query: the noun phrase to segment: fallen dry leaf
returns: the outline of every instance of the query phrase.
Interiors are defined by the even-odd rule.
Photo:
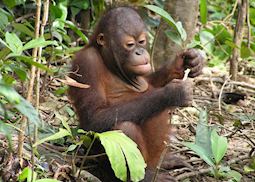
[[[67,76],[65,76],[65,80],[63,79],[56,79],[59,81],[67,85],[80,88],[88,88],[91,86],[86,84],[85,84],[77,82],[77,81]]]

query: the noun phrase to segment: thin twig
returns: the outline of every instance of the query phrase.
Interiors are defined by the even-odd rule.
[[[231,76],[229,76],[225,81],[221,88],[218,101],[218,104],[219,108],[218,106],[219,110],[220,115],[221,113],[221,100],[223,91],[225,86],[230,79]]]
[[[160,168],[162,164],[166,154],[169,149],[168,145],[166,144],[165,148],[161,154],[159,161],[157,166],[156,171],[153,178],[152,182],[156,182],[158,174],[160,170]]]
[[[85,162],[87,159],[89,153],[95,141],[96,137],[94,136],[93,135],[93,139],[91,143],[86,152],[85,156],[82,161],[81,164],[79,172],[77,177],[77,181],[79,181],[79,179],[81,172],[83,165],[84,167]]]
[[[238,3],[239,0],[236,0],[233,8],[230,14],[224,18],[223,22],[225,22],[233,16],[236,10]]]

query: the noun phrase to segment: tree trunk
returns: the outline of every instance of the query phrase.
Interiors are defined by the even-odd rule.
[[[187,34],[187,40],[185,41],[185,45],[192,40],[195,33],[196,26],[198,17],[199,1],[200,0],[167,0],[165,3],[165,10],[172,16],[175,21],[181,21],[185,30],[186,30]],[[183,48],[176,44],[168,38],[165,34],[164,31],[170,27],[162,20],[158,29],[152,55],[152,60],[155,68],[157,68],[164,62],[173,60],[178,53],[182,51]]]
[[[236,81],[237,77],[238,67],[238,60],[240,57],[240,51],[243,38],[243,30],[244,24],[246,17],[246,11],[248,4],[247,5],[247,0],[239,0],[238,5],[238,16],[236,25],[234,35],[234,43],[237,47],[238,48],[234,48],[232,53],[232,57],[230,60],[230,75],[232,76],[231,79],[235,81]]]

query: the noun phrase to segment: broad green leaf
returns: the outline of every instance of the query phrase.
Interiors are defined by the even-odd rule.
[[[182,23],[179,21],[175,23],[177,24],[176,25],[179,32],[180,30],[181,34],[181,37],[184,42],[187,38],[187,34],[184,28],[183,27]]]
[[[64,23],[70,28],[83,40],[85,44],[88,44],[88,38],[83,33],[73,22],[69,21],[65,21]]]
[[[0,133],[5,135],[5,136],[8,140],[11,145],[12,142],[11,137],[13,132],[13,128],[1,120],[0,121]],[[0,115],[1,113],[2,115],[1,110],[2,109],[0,105]]]
[[[38,180],[34,181],[36,182],[61,182],[59,180],[53,179],[40,179]]]
[[[105,150],[110,162],[112,168],[115,174],[115,176],[123,181],[127,181],[127,168],[126,164],[125,157],[121,149],[121,147],[118,143],[114,142],[113,138],[110,133],[104,132],[106,133],[98,134],[97,134]],[[114,133],[111,134],[114,135]],[[111,136],[108,136],[109,135]]]
[[[5,67],[7,65],[9,65],[10,60],[7,60],[5,59],[11,51],[10,50],[8,47],[2,47],[1,44],[1,38],[0,41],[0,45],[2,48],[0,50],[0,60],[5,60],[4,63],[5,64],[0,67],[4,66]]]
[[[35,181],[36,177],[37,177],[37,173],[35,172],[34,171],[33,180],[32,179],[32,169],[29,167],[27,167],[23,169],[21,173],[18,177],[18,181],[21,182],[27,181],[30,182]]]
[[[73,144],[69,146],[66,152],[70,152],[74,150],[75,150],[78,145]]]
[[[87,148],[88,148],[92,141],[92,140],[89,136],[85,135],[81,135],[83,136],[80,136],[80,140],[82,141],[84,146]],[[79,133],[79,132],[78,131],[78,133]]]
[[[26,0],[3,0],[4,4],[7,6],[9,7],[7,8],[13,8],[15,6],[25,3]]]
[[[71,130],[67,122],[65,121],[67,120],[61,119],[62,124],[66,130],[70,133],[70,136],[72,134]]]
[[[15,33],[12,33],[6,32],[5,36],[6,42],[7,43],[9,48],[10,48],[12,52],[18,55],[21,55],[22,54],[23,44],[19,38]]]
[[[5,26],[7,26],[9,22],[8,23],[8,18],[6,14],[4,12],[0,11],[0,15],[1,19],[0,24],[0,29],[3,29],[7,27]]]
[[[227,142],[227,138],[222,136],[219,136],[216,131],[217,130],[213,130],[211,135],[211,139],[212,151],[216,164],[220,164],[219,163],[224,156],[227,150],[228,143]]]
[[[212,53],[214,48],[214,44],[215,38],[213,34],[205,30],[201,31],[199,35],[200,39],[200,41],[202,45],[205,49],[205,51],[210,52],[208,53]]]
[[[206,24],[207,22],[207,0],[200,0],[200,17],[202,24]]]
[[[16,81],[16,79],[12,76],[8,74],[4,74],[2,75],[3,77],[3,81],[8,85],[13,85]]]
[[[70,134],[68,130],[61,128],[60,128],[58,132],[48,137],[42,139],[35,143],[33,146],[34,147],[47,141],[56,140],[62,138],[66,136],[70,136]]]
[[[177,33],[177,32],[171,30],[167,30],[166,32],[165,30],[165,33],[167,36],[169,38],[175,43],[181,47],[182,46],[182,42],[181,38]]]
[[[31,122],[38,126],[40,123],[39,115],[38,113],[30,103],[20,95],[10,86],[3,83],[1,79],[0,81],[0,95],[4,96],[19,112],[28,118],[30,122]]]
[[[64,29],[64,23],[66,20],[68,12],[67,7],[67,1],[60,1],[56,6],[52,6],[51,8],[55,17],[53,24],[53,27],[61,29]],[[54,11],[57,10],[56,12],[58,13],[55,13]]]
[[[20,95],[20,101],[19,103],[14,105],[15,108],[21,113],[28,118],[29,121],[34,124],[38,126],[40,123],[41,125],[41,123],[38,112],[36,110],[32,105],[32,104],[22,97]]]
[[[250,8],[250,20],[252,25],[255,26],[255,17],[254,19],[255,15],[255,8]],[[250,1],[250,3],[251,3],[251,2]],[[255,5],[255,2],[254,3]],[[252,17],[253,17],[253,18],[252,19]]]
[[[81,9],[85,10],[89,8],[89,4],[90,4],[89,0],[81,0],[83,1],[79,0],[72,0],[69,5],[69,6],[73,6],[78,8]]]
[[[105,149],[107,155],[109,159],[113,170],[117,178],[121,179],[122,181],[126,181],[127,179],[127,165],[128,167],[130,171],[131,180],[135,182],[143,179],[145,174],[145,169],[146,165],[142,156],[135,143],[129,138],[121,132],[119,131],[112,131],[108,132],[105,132],[100,134],[98,133],[95,135],[98,136],[101,142]],[[127,164],[126,163],[127,160]]]
[[[37,125],[40,123],[39,115],[38,113],[30,103],[15,91],[12,87],[0,82],[0,95],[4,96],[17,110],[29,119],[29,121]]]
[[[24,62],[34,66],[41,69],[49,72],[53,72],[54,71],[50,69],[44,65],[37,62],[33,61],[33,58],[32,57],[24,56],[15,56],[15,58],[17,58],[19,60],[24,61]]]
[[[27,181],[31,181],[32,170],[28,167],[27,167],[23,169],[21,173],[18,177],[19,182],[22,182],[29,178],[31,179]]]
[[[11,104],[17,104],[21,101],[21,97],[12,87],[7,85],[3,83],[0,83],[0,95],[4,96]]]
[[[211,130],[209,126],[208,125],[208,120],[207,111],[205,110],[201,110],[199,116],[199,121],[197,125],[196,131],[195,144],[203,148],[211,159],[212,156],[211,141]]]
[[[241,58],[245,59],[246,58],[251,57],[249,56],[255,55],[253,51],[252,53],[252,49],[248,48],[246,45],[242,45],[241,48]]]
[[[15,29],[15,30],[20,32],[26,35],[28,35],[28,36],[33,38],[34,36],[34,31],[29,28],[25,24],[21,23],[12,23],[12,25]]]
[[[227,41],[231,41],[231,43],[233,39],[233,35],[229,32],[231,31],[229,30],[224,26],[220,24],[215,24],[217,25],[213,26],[212,30],[207,30],[209,31],[214,35],[215,35],[216,40],[222,44],[222,45]]]
[[[210,157],[210,154],[207,153],[205,149],[199,146],[194,143],[188,142],[183,142],[182,144],[194,151],[197,155],[201,158],[209,165],[213,167],[215,167],[215,165],[213,161]]]
[[[234,170],[229,170],[231,171],[227,172],[227,176],[233,178],[235,178],[233,179],[237,182],[241,181],[242,175],[238,172]]]
[[[35,39],[33,39],[24,45],[23,50],[23,51],[29,49],[31,49],[37,47],[45,47],[49,45],[57,45],[57,42],[55,41],[44,41],[46,40],[42,37]]]
[[[176,23],[173,18],[169,15],[169,13],[165,11],[165,10],[159,7],[152,5],[147,5],[143,6],[145,7],[161,16],[168,24],[170,26],[176,30],[179,34],[180,35],[182,40],[185,41],[187,36],[186,32],[180,24],[182,23],[180,22],[178,22]]]
[[[16,67],[15,66],[14,71],[17,75],[21,81],[25,81],[27,77],[27,72],[22,69]]]

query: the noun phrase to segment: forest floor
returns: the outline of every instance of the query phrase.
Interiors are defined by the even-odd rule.
[[[227,137],[228,143],[228,149],[221,165],[232,169],[239,172],[242,176],[241,181],[250,182],[255,182],[255,151],[255,75],[255,71],[246,76],[240,76],[237,82],[230,81],[226,73],[216,69],[206,68],[203,75],[193,79],[195,84],[194,91],[194,101],[191,107],[176,109],[172,119],[173,129],[173,133],[171,140],[170,150],[174,155],[181,156],[192,168],[185,167],[173,170],[170,174],[180,180],[186,182],[190,181],[194,182],[229,181],[226,179],[214,179],[210,173],[211,169],[209,165],[183,145],[180,143],[189,141],[194,142],[196,134],[196,127],[199,120],[199,108],[206,108],[208,113],[208,120],[209,126],[213,126],[217,128],[221,136]],[[67,97],[62,95],[57,97],[53,94],[61,85],[60,81],[52,79],[49,84],[45,96],[41,96],[40,113],[43,121],[48,124],[57,128],[61,125],[61,121],[66,120],[71,127],[77,126],[75,114],[71,107]],[[72,155],[68,155],[64,154],[66,149],[65,145],[66,141],[60,140],[58,144],[46,143],[39,149],[39,153],[44,157],[36,158],[36,162],[43,166],[45,174],[42,176],[58,178],[64,181],[74,181],[71,173],[72,165]],[[18,172],[18,167],[13,164],[18,161],[12,156],[8,155],[7,149],[7,142],[1,145],[6,147],[0,150],[0,170],[3,175],[17,176]],[[29,144],[24,145],[28,152],[24,152],[29,162],[30,159]],[[52,133],[51,127],[44,127],[42,134]],[[233,86],[235,87],[235,92],[230,92]],[[12,141],[17,142],[17,138],[15,136]],[[219,96],[224,102],[219,103]],[[89,175],[83,170],[84,176]],[[231,102],[231,104],[226,104],[226,102]],[[11,175],[9,171],[14,171]],[[3,137],[0,137],[3,142]]]
[[[177,169],[172,171],[171,175],[176,176],[178,180],[183,180],[189,177],[190,181],[198,182],[223,181],[229,181],[226,179],[219,179],[217,180],[210,175],[211,167],[180,143],[180,142],[195,141],[196,131],[196,127],[199,120],[199,108],[206,108],[208,115],[208,125],[210,126],[216,127],[220,135],[227,137],[228,143],[227,153],[223,159],[221,166],[229,167],[242,175],[241,181],[248,182],[255,182],[255,171],[249,171],[249,166],[253,166],[254,170],[255,129],[255,81],[254,72],[250,72],[254,76],[249,75],[243,76],[239,76],[237,82],[230,81],[224,72],[211,68],[205,68],[205,74],[194,79],[195,86],[193,107],[177,109],[173,118],[172,123],[174,127],[175,135],[172,140],[171,149],[172,153],[183,157],[187,163],[191,165],[193,169],[185,168]],[[224,101],[219,103],[219,97]],[[231,91],[234,85],[235,90]],[[202,132],[199,137],[203,136]]]

